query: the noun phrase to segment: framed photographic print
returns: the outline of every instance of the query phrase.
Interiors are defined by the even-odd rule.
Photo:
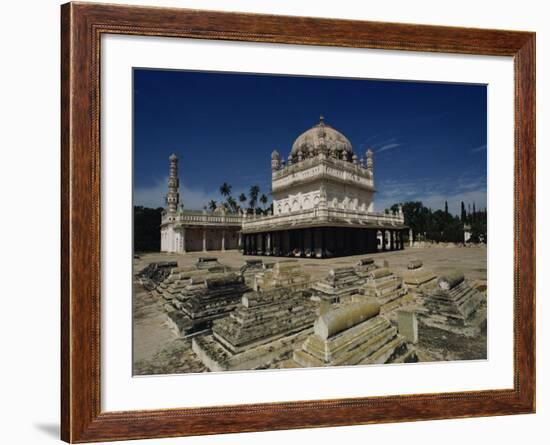
[[[62,6],[62,438],[69,443],[527,413],[535,411],[535,33],[125,6],[69,3]]]

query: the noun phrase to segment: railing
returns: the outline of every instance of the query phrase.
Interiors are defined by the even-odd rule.
[[[372,179],[372,174],[367,168],[359,164],[354,164],[353,162],[327,157],[322,157],[318,155],[312,158],[307,158],[295,163],[291,165],[287,165],[277,170],[273,171],[272,175],[274,180],[283,178],[289,175],[297,173],[319,165],[336,166],[339,170],[343,170],[350,173],[356,174],[368,179]]]
[[[313,220],[324,221],[337,220],[352,221],[356,221],[364,223],[369,223],[393,225],[399,225],[404,224],[404,218],[402,214],[390,214],[379,212],[368,212],[348,209],[328,208],[322,209],[317,207],[309,210],[301,210],[277,215],[261,216],[248,216],[243,221],[243,228],[248,229],[253,229],[268,224],[273,225],[289,223],[294,224],[301,221],[309,221]]]
[[[242,225],[243,217],[242,215],[230,214],[219,214],[207,213],[200,211],[183,211],[185,212],[173,214],[174,221],[168,221],[166,217],[169,215],[163,215],[162,221],[163,223],[170,222],[183,224],[228,225]]]
[[[284,169],[273,172],[272,179],[272,189],[274,192],[286,189],[293,186],[298,183],[304,183],[309,181],[326,179],[346,183],[350,183],[360,187],[373,190],[374,186],[373,178],[371,172],[363,167],[349,162],[336,159],[330,159],[311,158],[284,168]]]

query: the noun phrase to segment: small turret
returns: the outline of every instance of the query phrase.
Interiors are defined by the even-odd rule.
[[[366,168],[372,175],[373,173],[373,151],[369,148],[366,153]]]
[[[275,171],[279,169],[280,165],[280,157],[279,153],[275,150],[274,149],[271,155],[271,167],[272,171]]]

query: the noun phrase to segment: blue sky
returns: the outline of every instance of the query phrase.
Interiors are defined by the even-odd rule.
[[[396,202],[419,200],[432,209],[443,208],[446,199],[451,212],[458,214],[461,200],[467,204],[475,202],[477,208],[486,207],[487,92],[484,85],[332,78],[134,69],[134,204],[154,207],[163,206],[168,170],[168,157],[173,151],[180,159],[180,194],[186,209],[200,209],[211,199],[220,200],[219,185],[225,181],[232,185],[234,197],[256,183],[267,194],[270,184],[270,153],[274,148],[287,157],[295,137],[318,122],[321,113],[327,123],[347,136],[359,158],[370,147],[374,150],[375,210],[382,210]]]

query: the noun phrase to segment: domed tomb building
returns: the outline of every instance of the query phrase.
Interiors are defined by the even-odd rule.
[[[296,139],[286,160],[275,150],[271,155],[273,214],[265,216],[244,215],[242,233],[243,253],[249,255],[297,256],[321,258],[368,253],[386,250],[403,249],[403,232],[405,228],[403,214],[401,209],[395,214],[378,213],[373,210],[374,193],[374,170],[372,149],[367,150],[364,159],[354,152],[350,141],[341,133],[327,124],[321,115],[319,122]]]

